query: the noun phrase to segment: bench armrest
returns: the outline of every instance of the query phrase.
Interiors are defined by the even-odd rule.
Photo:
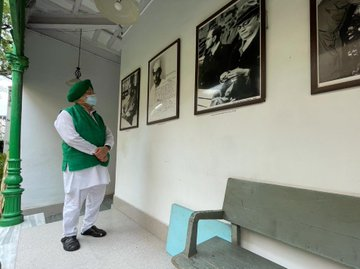
[[[222,210],[211,210],[207,211],[197,211],[193,212],[189,219],[187,237],[186,245],[184,253],[187,257],[190,257],[196,254],[197,252],[196,248],[197,244],[197,239],[198,221],[202,219],[223,219],[224,215],[224,211]]]

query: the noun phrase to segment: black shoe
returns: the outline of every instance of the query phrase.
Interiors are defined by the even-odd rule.
[[[69,251],[75,251],[79,249],[80,248],[80,244],[76,237],[77,236],[70,236],[68,237],[63,237],[61,240],[61,241],[63,245],[64,250]]]
[[[87,235],[95,237],[102,237],[106,235],[106,231],[103,230],[98,228],[94,225],[92,227],[85,231],[81,233],[83,235]]]

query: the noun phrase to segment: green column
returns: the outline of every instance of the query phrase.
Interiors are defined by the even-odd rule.
[[[0,0],[0,25],[1,25],[0,30],[0,34],[1,36],[1,31],[3,16],[3,7],[4,5],[3,0]]]
[[[10,130],[9,149],[8,174],[5,180],[6,188],[2,193],[5,201],[3,213],[0,220],[0,226],[4,227],[18,224],[23,222],[23,215],[21,209],[21,196],[24,189],[20,188],[20,183],[22,182],[20,161],[21,163],[20,154],[21,126],[22,94],[23,76],[24,71],[28,66],[28,59],[24,56],[19,56],[12,54],[8,54],[7,57],[12,66],[12,83],[11,106],[11,115]]]

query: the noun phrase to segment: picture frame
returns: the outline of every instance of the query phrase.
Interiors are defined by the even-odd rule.
[[[194,100],[194,114],[200,114],[247,105],[264,102],[266,95],[266,83],[265,18],[265,0],[233,0],[205,20],[196,27],[195,95]]]
[[[140,88],[140,80],[141,72],[140,67],[125,77],[121,82],[121,90],[120,119],[120,131],[126,130],[128,129],[137,128],[139,123],[139,110]]]
[[[359,33],[360,21],[360,5],[347,2],[341,5],[336,5],[330,0],[314,1],[310,0],[310,33],[311,67],[311,94],[315,94],[352,87],[360,84],[360,37]]]
[[[161,51],[148,61],[148,82],[147,105],[147,124],[149,125],[179,118],[179,96],[180,74],[180,39],[177,39]]]

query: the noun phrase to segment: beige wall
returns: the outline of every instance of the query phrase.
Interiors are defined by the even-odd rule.
[[[25,54],[29,59],[30,65],[24,76],[24,86],[23,95],[21,149],[23,186],[25,190],[22,196],[22,209],[41,207],[62,203],[64,199],[61,166],[62,157],[61,148],[61,140],[55,129],[53,124],[60,110],[72,104],[66,101],[66,95],[69,88],[64,82],[74,77],[74,72],[77,65],[78,48],[28,30],[26,34],[25,45]],[[97,109],[113,132],[116,138],[119,76],[120,65],[116,64],[82,50],[80,65],[83,79],[90,78],[98,97],[98,104]],[[116,154],[113,154],[109,169],[112,181],[108,188],[106,193],[114,193]]]
[[[360,87],[310,96],[309,0],[267,0],[268,25],[266,41],[267,97],[266,102],[212,114],[194,116],[195,42],[196,26],[229,1],[223,0],[155,0],[148,9],[124,38],[121,79],[140,66],[141,74],[140,119],[139,128],[118,132],[116,196],[165,224],[169,223],[171,203],[178,203],[192,209],[216,209],[221,208],[227,177],[234,177],[360,196],[360,171],[358,162],[360,149],[359,135],[360,131]],[[181,38],[180,119],[156,125],[146,126],[147,70],[147,61],[177,38]],[[289,268],[343,268],[331,263],[251,234],[245,233],[244,245]]]

